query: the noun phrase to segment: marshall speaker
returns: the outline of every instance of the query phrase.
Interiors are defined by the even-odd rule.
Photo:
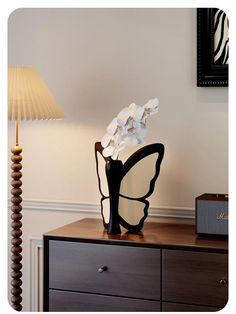
[[[196,233],[200,235],[205,235],[203,234],[212,235],[228,235],[228,194],[213,194],[207,193],[201,195],[196,198]]]

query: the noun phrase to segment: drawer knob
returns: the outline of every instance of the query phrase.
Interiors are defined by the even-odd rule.
[[[226,285],[227,284],[227,280],[225,279],[220,279],[219,283],[221,284],[219,285]]]
[[[98,272],[101,273],[107,270],[109,268],[106,266],[100,266],[102,267],[98,268]]]

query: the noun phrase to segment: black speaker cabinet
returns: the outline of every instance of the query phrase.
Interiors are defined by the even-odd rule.
[[[196,198],[196,233],[200,235],[228,235],[228,194],[218,194],[206,193],[201,195]]]

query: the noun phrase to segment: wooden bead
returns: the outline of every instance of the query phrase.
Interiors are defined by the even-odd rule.
[[[22,293],[22,289],[19,287],[13,287],[11,290],[12,295],[17,296],[21,294]]]
[[[14,262],[20,262],[22,259],[22,255],[20,254],[16,255],[12,255],[11,257],[11,260]]]
[[[13,222],[17,222],[21,220],[22,218],[22,214],[20,213],[13,213],[11,216],[11,218],[15,221]],[[22,227],[22,223],[21,222],[19,226],[18,224],[18,228],[17,225],[14,225],[14,229],[18,229]]]
[[[11,157],[11,161],[15,163],[20,163],[22,160],[22,156],[20,155],[14,155]]]
[[[13,279],[11,282],[12,287],[15,287],[23,285],[22,284],[22,280],[20,279]]]
[[[22,152],[22,148],[20,146],[16,145],[17,146],[14,146],[11,150],[12,153],[16,155],[20,154]]]
[[[12,303],[12,305],[11,305],[14,310],[18,311],[22,311],[22,305],[20,304]],[[21,301],[22,303],[22,299],[21,297]]]
[[[21,218],[22,220],[22,214],[20,213],[23,207],[19,204],[23,201],[21,196],[22,192],[21,186],[23,182],[19,179],[23,176],[21,171],[22,167],[21,162],[23,157],[19,154],[22,152],[22,148],[17,145],[11,149],[13,154],[11,157],[12,162],[11,169],[14,171],[10,174],[13,179],[11,182],[12,187],[11,192],[12,197],[11,198],[12,205],[11,208],[12,212],[11,217],[12,221],[11,226],[12,227],[11,234],[12,235],[11,242],[12,245],[11,250],[12,253],[11,258],[12,262],[11,267],[12,270],[11,275],[12,280],[11,283],[12,287],[11,292],[12,296],[11,298],[12,306],[15,310],[20,311],[23,309],[21,304],[22,300],[21,293],[22,295],[22,287],[21,289],[22,282],[21,278],[23,273],[21,272],[22,266],[21,260],[23,259],[21,254],[22,250],[21,243],[22,245],[22,238],[21,240],[22,233],[21,229],[22,225]]]
[[[22,194],[22,189],[20,188],[12,188],[11,190],[11,194],[15,196],[18,196]]]
[[[16,205],[15,204],[11,206],[11,211],[15,213],[17,213],[21,211],[22,211],[22,206],[20,204]]]
[[[20,163],[14,163],[11,165],[11,169],[17,172],[18,170],[19,172],[22,168],[22,164]]]
[[[17,302],[22,302],[22,297],[20,296],[14,296],[16,295],[12,296],[11,301],[14,302],[12,301]]]
[[[11,269],[15,271],[20,271],[22,268],[22,264],[20,263],[15,263],[15,262],[11,264]]]
[[[14,279],[20,279],[22,276],[22,272],[20,271],[12,271],[11,273],[11,277]]]
[[[13,188],[18,188],[22,185],[22,181],[20,180],[12,180],[11,182],[11,186],[15,187]]]
[[[19,228],[18,230],[12,230],[11,233],[12,237],[17,238],[22,236],[22,232]]]
[[[11,227],[14,229],[20,229],[22,226],[22,222],[20,221],[14,221],[11,223]]]
[[[20,304],[11,303],[13,304],[11,305],[14,310],[18,311],[22,311],[22,305]],[[22,299],[21,297],[21,301],[22,303]]]
[[[22,177],[22,173],[19,171],[17,172],[12,172],[11,177],[16,180],[18,180]]]
[[[15,246],[20,246],[22,243],[22,239],[18,237],[16,238],[12,238],[11,240],[11,244]]]
[[[13,246],[11,249],[11,251],[12,253],[17,255],[21,253],[22,251],[22,247],[20,246]]]
[[[20,249],[22,250],[21,246],[22,242],[22,239],[19,237],[12,237],[11,239],[11,243],[14,245],[11,247],[11,251],[12,250],[17,250],[18,253],[17,254],[21,253]],[[17,229],[19,230],[20,233],[21,231],[21,229]],[[14,230],[13,228],[12,232]],[[14,251],[15,254],[16,251]]]
[[[22,311],[22,305],[20,304],[22,301],[22,297],[19,297],[15,298],[17,297],[12,297],[11,300],[12,304],[11,305],[14,310],[18,311]]]
[[[13,196],[11,199],[11,200],[13,204],[17,204],[22,202],[22,198],[19,196]]]

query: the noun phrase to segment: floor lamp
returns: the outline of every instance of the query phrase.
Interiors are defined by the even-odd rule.
[[[22,254],[22,237],[22,221],[21,223],[22,215],[22,204],[21,206],[22,199],[21,195],[22,191],[21,187],[22,183],[21,179],[22,175],[21,171],[22,167],[21,160],[22,162],[22,149],[19,145],[18,130],[18,124],[20,120],[62,119],[64,116],[62,112],[56,103],[51,93],[35,69],[28,67],[9,67],[8,72],[8,116],[9,120],[15,120],[16,142],[15,146],[11,150],[12,154],[11,159],[12,163],[11,167],[12,171],[11,175],[12,179],[11,184],[12,187],[11,192],[11,210],[12,212],[11,217],[12,221],[11,226],[12,230],[11,231],[11,258],[12,262],[11,267],[11,287],[11,304],[14,309],[18,311],[22,311],[22,296],[21,298],[22,290],[22,271]]]

